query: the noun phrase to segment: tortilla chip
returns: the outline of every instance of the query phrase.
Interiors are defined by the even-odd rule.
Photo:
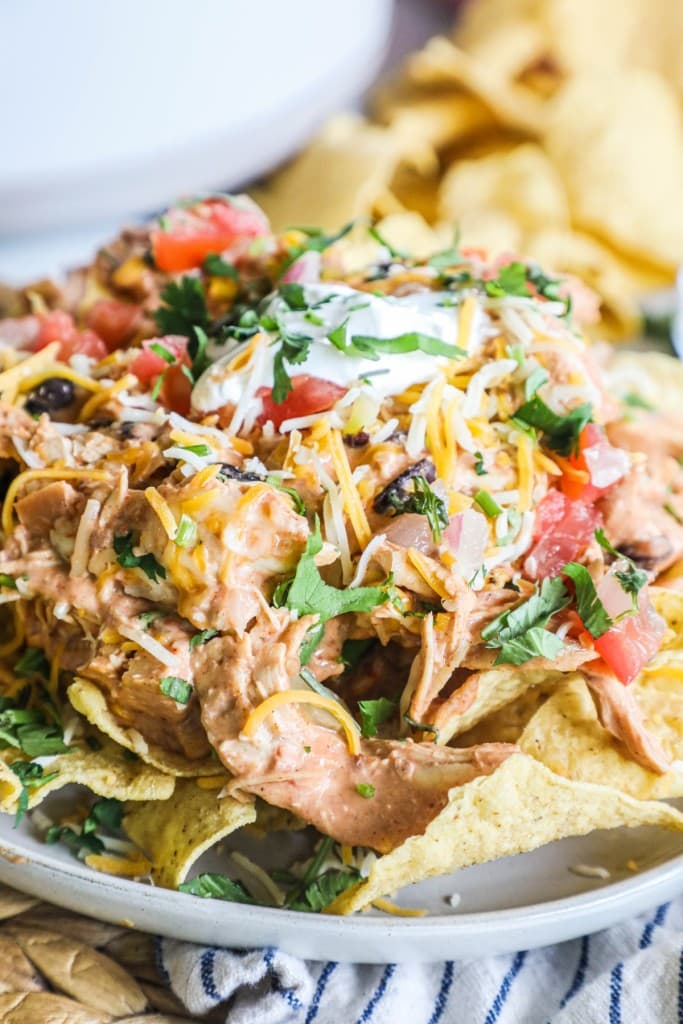
[[[543,106],[530,90],[506,79],[496,67],[472,57],[443,37],[437,37],[430,40],[423,50],[408,60],[407,71],[410,81],[420,86],[459,86],[478,98],[502,125],[533,135],[538,135],[544,127],[544,113]]]
[[[497,668],[472,674],[456,693],[462,696],[463,712],[450,715],[447,720],[438,722],[440,743],[447,743],[451,738],[469,730],[495,712],[514,701],[531,688],[543,685],[548,690],[565,678],[563,672],[553,672],[546,670],[530,670],[516,669],[509,666]],[[466,703],[471,697],[471,703]]]
[[[102,750],[96,751],[78,748],[69,754],[59,755],[44,765],[43,772],[46,777],[56,772],[56,777],[35,788],[29,788],[29,809],[37,806],[51,793],[73,783],[84,785],[97,795],[124,801],[164,801],[170,797],[175,787],[175,778],[137,759],[133,761],[125,757],[124,751],[114,743],[105,743]],[[2,751],[5,756],[0,762],[0,810],[15,814],[22,787],[17,777],[8,766],[9,761],[16,760],[16,751]]]
[[[463,92],[444,91],[421,94],[404,88],[398,91],[385,88],[375,96],[373,106],[377,116],[402,138],[405,152],[414,164],[420,167],[420,161],[415,159],[415,155],[424,154],[427,158],[421,170],[425,173],[436,165],[435,153],[456,142],[460,143],[495,127],[496,123],[494,115],[476,97]]]
[[[137,730],[120,725],[110,711],[104,696],[95,684],[82,679],[76,679],[68,688],[67,695],[72,706],[103,733],[119,745],[135,753],[146,763],[170,775],[182,777],[194,777],[216,774],[217,766],[216,761],[210,757],[195,761],[190,760],[182,755],[169,752],[154,744],[148,744]]]
[[[145,802],[129,806],[123,820],[123,828],[129,837],[152,861],[152,876],[157,885],[175,889],[183,882],[195,861],[212,846],[237,829],[256,821],[256,810],[253,802],[242,802],[230,797],[219,799],[216,791],[201,788],[196,780],[182,780],[177,783],[174,794],[166,801]]]
[[[540,685],[532,686],[510,703],[491,713],[466,732],[457,734],[457,747],[468,747],[483,743],[495,742],[508,743],[517,743],[527,724],[557,685],[554,677],[550,685]]]
[[[683,393],[683,363],[676,358],[657,352],[622,352],[613,354],[605,371],[612,392],[620,397],[636,393],[659,412],[681,417],[683,413],[682,399]]]
[[[330,913],[349,914],[406,885],[436,875],[444,875],[468,866],[532,850],[560,838],[586,834],[597,829],[654,825],[683,832],[683,814],[663,803],[639,801],[608,787],[569,781],[553,773],[539,762],[524,754],[513,754],[490,776],[481,777],[451,791],[448,804],[427,827],[424,834],[411,837],[389,854],[377,859],[367,879],[337,898],[326,911]]]
[[[460,221],[463,232],[466,218],[475,212],[498,213],[512,218],[522,231],[551,227],[566,227],[570,221],[566,192],[559,176],[542,150],[536,144],[526,144],[514,148],[506,154],[497,153],[477,160],[467,160],[454,164],[444,177],[440,192],[440,215],[443,219]]]
[[[663,775],[650,771],[631,759],[623,747],[599,722],[595,705],[587,685],[580,676],[572,676],[556,690],[529,721],[519,740],[520,748],[558,774],[576,781],[590,781],[616,788],[638,799],[658,799],[683,796],[683,773],[673,769]],[[643,684],[633,684],[637,699],[647,717],[649,730],[661,743],[668,754],[679,759],[683,753],[683,678],[678,680],[679,694],[663,694],[650,687],[646,679]]]
[[[680,184],[683,179],[683,116],[675,93],[661,78],[649,72],[633,69],[609,74],[586,74],[569,82],[551,103],[545,147],[566,185],[574,222],[626,252],[673,271],[683,258],[683,204],[680,200]]]
[[[390,130],[372,125],[357,115],[342,115],[331,120],[308,148],[269,180],[265,186],[251,190],[251,194],[268,215],[275,230],[282,230],[292,226],[313,224],[331,232],[355,218],[370,214],[377,197],[386,191],[402,155],[400,139]]]

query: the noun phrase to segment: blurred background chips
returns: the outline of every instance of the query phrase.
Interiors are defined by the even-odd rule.
[[[319,223],[330,230],[357,216],[387,217],[405,246],[414,235],[419,249],[451,239],[454,222],[460,226],[462,241],[495,252],[514,251],[554,269],[579,275],[598,291],[602,301],[603,333],[622,338],[638,331],[640,298],[650,291],[670,286],[683,256],[683,4],[675,0],[469,0],[450,38],[435,37],[371,97],[370,119],[346,116],[333,120],[298,158],[274,175],[256,194],[278,229],[295,224]]]

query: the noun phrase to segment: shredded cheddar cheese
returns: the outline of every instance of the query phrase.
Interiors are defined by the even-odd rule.
[[[348,516],[361,549],[365,548],[369,542],[372,535],[363,505],[354,482],[352,476],[341,434],[338,430],[330,430],[328,441],[333,463],[343,498],[345,510]]]
[[[273,694],[267,698],[250,713],[241,731],[241,736],[251,739],[267,717],[278,708],[292,703],[309,704],[327,711],[338,721],[343,730],[350,753],[356,757],[360,752],[360,732],[357,724],[345,709],[335,700],[311,691],[301,690],[287,690]]]
[[[396,916],[410,918],[417,918],[425,916],[427,912],[425,909],[415,908],[404,908],[399,906],[386,898],[378,898],[372,901],[372,905],[377,909],[383,912]]]
[[[415,548],[411,546],[407,552],[408,558],[419,574],[437,595],[445,599],[451,596],[449,592],[433,567],[433,561]]]
[[[152,487],[147,487],[144,493],[149,504],[155,512],[160,521],[162,526],[170,540],[174,540],[177,533],[177,523],[169,506],[166,501],[156,488]]]

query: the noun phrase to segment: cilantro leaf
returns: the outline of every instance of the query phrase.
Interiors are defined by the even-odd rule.
[[[340,230],[332,234],[326,234],[322,229],[303,226],[295,227],[291,229],[300,231],[307,236],[305,240],[289,248],[288,258],[282,269],[283,273],[299,256],[308,251],[322,252],[344,237],[353,229],[355,222],[352,221],[343,226]]]
[[[30,646],[25,648],[22,654],[15,664],[14,668],[15,674],[22,678],[32,679],[36,676],[42,676],[46,678],[49,674],[49,666],[44,651],[39,648]]]
[[[294,282],[280,283],[278,290],[279,294],[290,310],[297,311],[303,311],[307,309],[309,304],[306,299],[304,285]]]
[[[389,720],[395,713],[397,706],[395,702],[384,697],[373,700],[363,700],[358,702],[358,706],[361,717],[361,733],[364,738],[371,738],[377,734],[378,726]]]
[[[204,873],[178,886],[179,891],[203,898],[211,898],[246,904],[252,904],[256,902],[241,882],[231,879],[225,875],[210,873]]]
[[[17,586],[16,580],[11,576],[4,573],[0,573],[0,587],[16,590]]]
[[[9,699],[5,699],[0,709],[0,747],[13,747],[20,750],[30,758],[71,752],[72,748],[65,745],[61,728],[56,724],[48,720],[43,709],[29,709],[19,706]],[[28,648],[32,651],[38,649]],[[39,651],[41,657],[43,652]]]
[[[526,379],[524,385],[525,398],[528,402],[536,393],[548,380],[548,374],[540,365],[533,369],[531,373]]]
[[[291,904],[292,909],[299,910],[311,910],[317,912],[322,910],[330,904],[338,896],[360,880],[360,873],[354,869],[348,870],[330,869],[307,885],[303,893],[303,898]]]
[[[99,826],[104,827],[112,831],[119,829],[121,825],[123,817],[123,806],[122,802],[114,798],[101,798],[94,803],[84,824],[84,831],[92,831]]]
[[[500,269],[497,277],[484,283],[486,294],[491,297],[516,296],[530,297],[530,292],[527,285],[527,268],[525,264],[520,262],[513,262]]]
[[[521,665],[536,657],[543,657],[553,660],[564,648],[564,642],[556,635],[542,627],[532,627],[519,637],[513,638],[504,642],[494,664],[495,665],[504,664]]]
[[[559,279],[548,277],[539,267],[527,267],[526,274],[527,280],[535,287],[539,294],[552,301],[558,301],[562,299],[559,290],[562,283]]]
[[[376,792],[375,786],[371,784],[361,782],[356,785],[356,792],[365,799],[370,799],[374,797]]]
[[[583,429],[592,420],[592,406],[588,403],[584,403],[563,416],[554,413],[538,395],[534,395],[530,400],[526,402],[516,411],[514,419],[538,429],[542,432],[549,447],[562,456],[569,456],[578,452],[580,435]]]
[[[347,669],[354,669],[359,663],[375,642],[374,638],[368,638],[364,639],[348,639],[343,642],[340,660]]]
[[[398,260],[404,260],[408,258],[408,254],[395,247],[383,236],[375,225],[368,226],[368,233],[383,247],[388,250],[391,257]]]
[[[623,590],[632,597],[634,611],[638,611],[638,595],[640,591],[648,582],[648,573],[638,568],[632,560],[615,549],[606,536],[604,529],[598,527],[595,531],[595,538],[601,547],[615,558],[626,562],[626,568],[616,570],[615,575]]]
[[[157,560],[153,554],[149,553],[137,556],[133,551],[133,532],[115,536],[113,542],[113,547],[116,554],[118,564],[124,568],[139,568],[153,582],[166,578],[166,569]]]
[[[521,604],[502,613],[481,630],[481,636],[488,648],[501,648],[493,665],[509,663],[519,665],[536,656],[555,657],[564,646],[558,638],[544,628],[551,617],[570,603],[570,596],[562,578],[544,579],[539,589]],[[546,636],[554,639],[547,641]]]
[[[285,364],[298,365],[306,361],[313,340],[312,336],[287,331],[280,321],[278,325],[281,344],[275,355],[273,368],[274,380],[272,391],[272,398],[275,404],[282,404],[293,389],[291,379]]]
[[[207,642],[218,635],[218,631],[214,629],[209,628],[198,632],[193,635],[189,643],[190,649],[192,649]]]
[[[198,278],[183,276],[179,282],[170,282],[161,293],[161,299],[164,304],[153,311],[153,318],[163,335],[182,335],[188,338],[188,353],[192,361],[192,373],[195,380],[209,364],[205,349],[208,342],[207,333],[211,324],[202,283]]]
[[[483,455],[480,451],[474,452],[475,464],[475,473],[479,476],[483,475],[487,475],[488,472],[485,467]]]
[[[598,595],[592,578],[586,567],[578,563],[570,562],[563,567],[562,572],[573,580],[575,587],[577,610],[584,626],[594,639],[598,639],[606,633],[613,624]]]
[[[305,516],[307,511],[305,503],[299,494],[294,488],[286,486],[274,477],[268,477],[267,482],[272,486],[286,494],[292,499],[295,510],[299,515]]]
[[[54,772],[45,775],[42,766],[28,761],[16,761],[9,765],[10,770],[17,776],[22,785],[22,789],[18,799],[14,825],[15,829],[28,809],[30,790],[38,788],[56,777],[58,773]]]
[[[234,265],[226,261],[218,253],[208,253],[203,262],[203,270],[210,275],[220,277],[229,277],[237,281],[238,276],[237,271]]]
[[[147,630],[155,620],[164,614],[159,609],[150,611],[139,613],[137,617]]]
[[[193,692],[192,686],[185,680],[179,677],[173,676],[164,676],[160,682],[160,692],[181,704],[187,704],[191,699]]]
[[[435,543],[439,543],[441,539],[441,530],[449,525],[449,518],[444,501],[434,492],[425,476],[418,474],[411,479],[413,489],[412,493],[404,494],[393,490],[389,496],[389,504],[396,514],[412,513],[426,516]]]
[[[295,573],[287,587],[280,585],[276,594],[282,605],[301,615],[318,614],[318,623],[311,629],[309,638],[301,648],[301,663],[305,665],[322,636],[325,622],[347,612],[367,612],[389,600],[386,584],[375,586],[362,586],[343,590],[331,586],[323,581],[315,561],[315,556],[323,548],[319,522],[316,516],[315,529],[308,537],[304,552],[298,562]]]
[[[346,332],[346,324],[342,324],[328,335],[329,340],[341,351],[347,354],[377,361],[381,354],[403,354],[420,351],[433,356],[443,356],[450,359],[464,357],[467,353],[456,345],[448,343],[438,338],[418,332],[409,332],[390,338],[381,338],[373,336],[355,335],[349,339]]]

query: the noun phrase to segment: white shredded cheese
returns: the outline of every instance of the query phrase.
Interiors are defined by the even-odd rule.
[[[595,879],[606,880],[611,877],[611,873],[606,867],[598,865],[579,864],[569,865],[569,870],[578,876]]]
[[[369,563],[372,559],[376,551],[386,540],[386,535],[382,533],[372,538],[362,553],[357,565],[353,578],[349,582],[348,587],[353,588],[359,586],[365,577]]]
[[[135,643],[160,662],[170,668],[175,668],[178,663],[178,657],[169,651],[159,642],[147,633],[132,627],[120,625],[117,630],[125,637]]]
[[[71,578],[84,576],[87,572],[90,550],[90,539],[98,519],[101,508],[100,502],[93,498],[89,498],[80,519],[75,538],[73,552],[71,558],[71,565],[70,574]]]

